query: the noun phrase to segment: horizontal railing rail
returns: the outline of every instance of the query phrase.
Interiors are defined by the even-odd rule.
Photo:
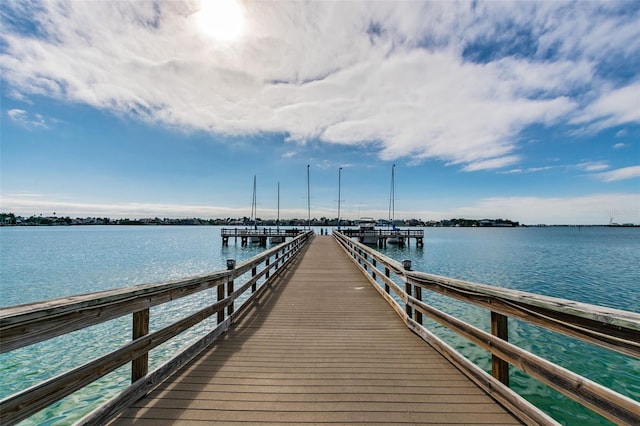
[[[271,280],[302,251],[314,233],[307,231],[294,238],[235,265],[231,263],[228,270],[162,283],[142,285],[4,308],[0,309],[0,349],[2,353],[11,351],[126,315],[132,315],[133,339],[114,351],[8,397],[0,401],[0,425],[14,424],[29,417],[57,401],[86,386],[127,363],[131,363],[131,386],[80,422],[86,424],[101,424],[125,406],[127,402],[140,397],[191,359],[223,333]],[[206,290],[217,288],[217,301],[157,331],[149,332],[150,308]],[[148,353],[154,348],[216,314],[218,323],[215,328],[154,372],[149,373]],[[236,289],[233,284],[246,276],[246,281]],[[248,294],[238,306],[235,300]]]
[[[403,264],[351,239],[344,233],[334,231],[333,235],[374,286],[396,311],[408,327],[457,365],[490,394],[531,424],[543,424],[551,422],[548,417],[539,412],[509,389],[509,364],[612,421],[621,424],[640,424],[640,403],[531,353],[508,342],[508,318],[514,318],[636,358],[640,358],[640,314],[454,279],[405,269]],[[486,332],[429,305],[421,299],[425,290],[430,291],[487,309],[491,320],[491,333]],[[492,376],[486,373],[422,325],[424,315],[464,337],[492,354]]]
[[[362,235],[380,237],[402,237],[409,238],[424,237],[424,230],[420,229],[372,229],[344,228],[339,231],[346,236],[350,237],[354,237]]]
[[[304,229],[296,228],[281,228],[265,227],[261,226],[257,227],[250,226],[252,227],[223,228],[221,230],[221,236],[224,237],[259,236],[280,236],[293,237],[306,232]]]

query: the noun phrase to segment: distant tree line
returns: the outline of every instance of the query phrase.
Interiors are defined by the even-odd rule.
[[[72,218],[68,216],[59,216],[55,213],[51,216],[34,215],[27,217],[17,216],[13,213],[0,213],[0,225],[7,226],[59,226],[82,225],[194,225],[233,226],[307,226],[338,226],[338,218],[314,218],[310,220],[297,218],[276,220],[271,218],[265,220],[258,218],[254,221],[247,217],[235,218],[215,218],[211,219],[191,218],[139,218],[135,219],[125,218],[114,219],[107,217],[81,217]],[[507,219],[486,219],[480,220],[459,218],[436,221],[425,221],[418,219],[398,220],[394,221],[394,226],[447,227],[515,227],[520,226],[519,222],[515,222]],[[340,219],[340,226],[358,226],[357,220]],[[380,219],[377,224],[382,227],[391,225],[388,220]]]
[[[444,220],[440,222],[442,226],[467,227],[515,227],[520,226],[519,222],[515,222],[507,219],[490,219],[476,220],[460,218],[456,219]]]

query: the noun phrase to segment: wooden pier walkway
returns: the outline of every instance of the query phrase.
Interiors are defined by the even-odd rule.
[[[337,424],[521,424],[518,420],[410,330],[380,296],[331,236],[316,236],[304,254],[296,259],[233,327],[204,353],[112,421],[111,425],[134,425],[226,423]]]

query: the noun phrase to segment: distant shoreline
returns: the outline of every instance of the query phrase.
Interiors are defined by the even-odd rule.
[[[338,227],[338,219],[314,218],[310,220],[304,219],[282,219],[278,222],[272,219],[264,220],[258,219],[256,223],[252,222],[247,218],[221,218],[213,219],[191,218],[151,218],[135,219],[123,218],[115,219],[104,217],[94,217],[76,218],[53,216],[33,216],[27,217],[17,216],[11,213],[0,213],[0,226],[94,226],[98,225],[119,226],[187,226],[264,227],[280,226],[285,227]],[[440,227],[489,228],[538,227],[640,227],[640,224],[622,223],[576,225],[568,224],[540,224],[528,225],[506,219],[482,219],[482,220],[458,218],[436,221],[423,221],[418,219],[398,220],[394,222],[397,227]],[[358,221],[341,219],[340,226],[345,227],[358,227]],[[378,227],[385,227],[390,226],[390,222],[383,219],[378,219]]]

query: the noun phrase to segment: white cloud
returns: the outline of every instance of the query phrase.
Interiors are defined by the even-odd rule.
[[[519,161],[519,157],[515,156],[506,156],[497,158],[474,162],[463,168],[464,171],[475,171],[480,170],[493,169],[505,167],[516,163]]]
[[[607,172],[601,173],[596,174],[595,177],[605,182],[611,182],[616,181],[636,178],[640,178],[640,166],[633,166],[612,170]]]
[[[587,162],[583,162],[575,166],[579,169],[590,172],[600,171],[605,170],[609,168],[609,165],[605,162],[596,162],[591,161]]]
[[[29,129],[40,128],[46,129],[47,127],[44,117],[42,115],[35,113],[31,113],[21,109],[11,109],[7,111],[8,117],[13,121],[21,126]]]
[[[60,1],[16,8],[36,20],[46,38],[36,38],[7,30],[3,37],[7,52],[0,55],[5,80],[15,94],[52,96],[170,126],[237,135],[267,132],[287,133],[289,141],[302,142],[314,139],[337,144],[371,144],[384,160],[410,156],[415,161],[433,158],[471,170],[498,168],[519,162],[518,133],[532,124],[552,125],[574,113],[583,101],[572,96],[591,87],[599,54],[592,43],[624,57],[639,52],[632,44],[638,32],[629,21],[598,12],[600,6],[547,3],[349,2],[245,2],[246,32],[235,41],[219,42],[199,32],[197,20],[198,2],[100,2]],[[573,122],[599,128],[638,120],[637,84],[603,92]],[[466,62],[461,54],[468,45],[493,37],[508,47],[509,25],[529,30],[539,51],[529,58],[505,55],[482,63]],[[557,59],[541,60],[555,46]],[[595,30],[599,38],[588,35]]]
[[[543,53],[557,50],[564,56],[579,56],[587,58],[596,58],[600,60],[619,60],[632,59],[637,55],[639,47],[637,41],[640,36],[640,29],[637,24],[637,16],[625,8],[629,3],[611,1],[613,2],[582,2],[576,8],[564,3],[546,2],[534,18],[540,23],[546,23],[539,38],[540,44],[539,50]]]
[[[12,109],[7,111],[7,115],[13,120],[17,122],[23,120],[26,115],[26,111],[19,109]]]
[[[617,143],[612,147],[615,149],[620,149],[628,147],[630,145],[623,143]]]
[[[539,167],[533,167],[526,170],[528,172],[538,172],[552,169],[554,167],[552,166],[543,166]]]
[[[58,216],[81,217],[106,217],[119,218],[168,217],[173,218],[196,217],[206,218],[213,217],[242,217],[247,215],[247,208],[240,208],[236,209],[218,206],[157,204],[151,203],[93,203],[78,201],[69,201],[51,200],[41,196],[32,196],[28,197],[21,194],[2,196],[2,207],[3,211],[13,212],[18,215],[30,216],[34,214],[50,215],[56,211]]]
[[[518,168],[500,172],[500,174],[515,174],[530,173],[534,173],[549,170],[555,168],[552,166],[542,166],[540,167],[533,167],[525,169],[522,169]]]
[[[629,123],[640,123],[640,82],[603,93],[599,98],[586,107],[584,111],[572,119],[572,123],[578,124],[589,123],[588,128],[592,131],[597,131],[606,128]]]

